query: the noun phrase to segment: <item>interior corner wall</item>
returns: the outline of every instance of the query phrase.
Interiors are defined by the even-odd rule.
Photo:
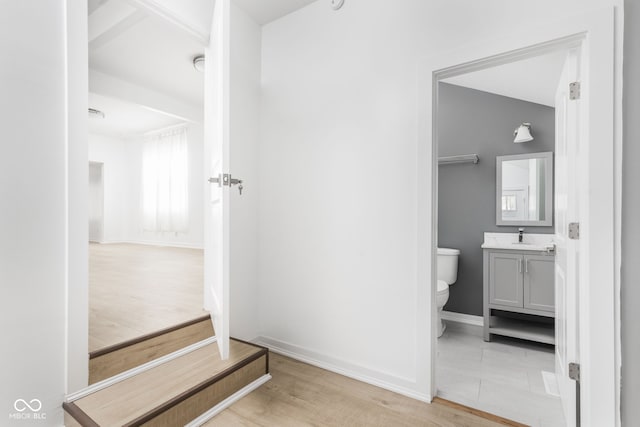
[[[624,124],[622,214],[622,270],[621,299],[622,383],[621,406],[622,426],[634,426],[640,418],[640,367],[637,363],[640,359],[640,337],[635,326],[640,322],[640,315],[637,307],[640,302],[640,288],[637,283],[635,264],[640,257],[640,251],[636,240],[640,233],[640,225],[638,221],[640,210],[640,195],[637,184],[640,180],[640,170],[636,164],[640,158],[640,132],[637,125],[637,119],[640,115],[640,84],[637,78],[640,73],[640,6],[637,2],[626,0],[625,5],[624,70],[624,107],[623,118]]]
[[[243,190],[241,196],[237,187],[231,188],[230,237],[231,246],[230,271],[230,331],[232,336],[247,340],[254,340],[258,333],[258,199],[260,186],[258,174],[258,158],[261,58],[261,27],[232,1],[230,15],[230,70],[231,109],[230,114],[230,172],[232,176],[243,180]]]
[[[512,19],[526,9],[528,26],[545,25],[551,16],[560,19],[597,8],[620,4],[620,0],[541,0],[490,0],[486,1],[456,0],[437,4],[420,0],[349,0],[336,12],[320,0],[263,27],[259,218],[259,261],[261,342],[338,371],[420,398],[428,397],[430,387],[422,376],[431,354],[429,337],[418,334],[418,322],[429,318],[428,302],[416,297],[430,283],[418,283],[418,223],[418,210],[416,156],[419,151],[418,82],[430,76],[416,76],[417,58],[435,56],[478,40],[502,37],[510,31],[522,31],[520,21]]]
[[[439,156],[450,156],[464,154],[478,154],[480,160],[478,164],[452,164],[439,167],[438,196],[438,246],[460,249],[457,282],[450,287],[450,296],[444,310],[479,316],[483,314],[483,252],[481,248],[485,232],[517,232],[517,227],[496,226],[496,156],[555,151],[555,108],[547,106],[444,83],[440,83],[438,105]],[[513,144],[513,130],[522,122],[532,122],[533,142]],[[554,227],[525,227],[525,233],[554,233]]]
[[[103,163],[103,195],[104,199],[103,208],[103,243],[120,242],[127,241],[128,208],[130,201],[130,192],[128,162],[125,141],[121,139],[93,134],[89,134],[88,141],[88,161]]]
[[[3,60],[0,69],[0,116],[3,122],[0,192],[3,207],[0,211],[0,227],[2,234],[0,241],[0,293],[3,304],[0,327],[3,340],[0,399],[3,425],[28,425],[13,407],[17,399],[38,399],[43,404],[38,414],[45,414],[48,425],[63,425],[62,406],[67,384],[67,250],[67,118],[66,31],[65,0],[0,2],[0,50]]]

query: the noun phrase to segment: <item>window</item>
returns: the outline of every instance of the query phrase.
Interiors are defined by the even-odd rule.
[[[502,196],[502,211],[513,212],[513,211],[517,211],[517,199],[515,195],[505,195],[507,196]]]
[[[188,155],[187,132],[185,126],[152,134],[145,139],[143,151],[143,226],[145,231],[166,232],[188,232]]]

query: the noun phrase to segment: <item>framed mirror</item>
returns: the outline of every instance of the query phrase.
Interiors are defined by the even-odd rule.
[[[542,152],[519,155],[496,156],[496,226],[552,226],[553,222],[553,152]]]

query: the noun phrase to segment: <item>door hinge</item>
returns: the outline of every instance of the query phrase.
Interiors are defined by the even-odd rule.
[[[575,240],[579,240],[580,236],[580,224],[578,223],[569,223],[568,230],[568,235],[569,239]]]
[[[568,372],[569,378],[579,383],[580,381],[580,364],[576,363],[569,363],[569,368]]]
[[[569,84],[569,99],[572,100],[579,100],[581,96],[581,83],[579,82],[573,82]]]

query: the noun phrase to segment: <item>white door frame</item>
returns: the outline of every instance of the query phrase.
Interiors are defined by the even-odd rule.
[[[67,49],[67,79],[64,89],[67,93],[68,145],[67,213],[68,227],[67,258],[68,262],[67,311],[66,394],[78,391],[88,386],[88,270],[87,208],[88,200],[87,160],[87,123],[88,81],[89,67],[87,47],[88,34],[87,29],[88,25],[87,2],[83,0],[66,0],[66,12],[67,32],[65,40]],[[160,7],[152,0],[129,0],[134,4],[174,25],[206,46],[210,37],[188,22],[174,11]]]
[[[430,396],[436,395],[435,370],[437,345],[435,297],[436,293],[438,169],[437,124],[438,82],[445,78],[523,59],[555,50],[580,45],[582,53],[582,82],[583,105],[588,119],[581,123],[581,149],[585,153],[580,178],[585,185],[581,186],[580,202],[581,222],[580,251],[581,255],[579,301],[582,422],[584,426],[613,425],[618,422],[618,392],[619,382],[616,349],[617,324],[615,257],[617,248],[615,230],[617,212],[614,197],[615,184],[622,172],[614,167],[614,154],[618,141],[614,132],[614,112],[617,101],[614,89],[614,8],[607,8],[501,38],[478,43],[436,58],[423,59],[419,69],[419,77],[423,85],[419,91],[420,139],[418,146],[418,211],[419,225],[418,248],[418,283],[430,284],[426,303],[428,309],[425,316],[417,321],[427,321],[428,345],[428,370],[420,372],[430,385]],[[419,324],[418,330],[424,330],[424,326]]]

